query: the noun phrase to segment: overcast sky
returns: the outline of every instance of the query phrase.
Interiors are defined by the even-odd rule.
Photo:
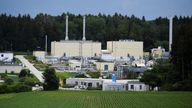
[[[52,15],[60,15],[64,12],[69,12],[75,14],[99,14],[97,13],[109,14],[113,15],[115,12],[130,16],[133,14],[138,17],[146,16],[144,17],[149,20],[154,19],[160,16],[165,17],[169,17],[175,15],[188,16],[192,16],[192,0],[0,0],[0,13],[5,13],[17,16],[19,13],[23,15],[24,14],[29,14],[33,17],[37,15],[39,13],[46,13]]]

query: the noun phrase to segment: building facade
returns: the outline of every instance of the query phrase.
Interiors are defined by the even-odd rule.
[[[103,81],[102,79],[90,78],[69,78],[67,79],[66,80],[66,84],[74,85],[81,86],[85,86],[86,88],[89,87],[100,87],[102,85]]]
[[[136,79],[122,80],[116,80],[115,82],[110,79],[106,79],[98,78],[99,79],[93,78],[69,78],[67,79],[66,80],[66,84],[71,85],[81,86],[85,86],[85,88],[90,87],[98,87],[102,86],[102,90],[105,91],[145,91],[149,90],[149,86],[140,81]]]
[[[42,61],[45,59],[46,53],[45,51],[33,51],[33,56],[35,56],[37,60]]]
[[[51,55],[54,56],[60,57],[64,56],[69,57],[77,56],[90,57],[98,56],[101,52],[101,44],[100,42],[86,41],[60,41],[56,42],[58,41],[54,41],[52,42],[51,43]]]
[[[114,62],[104,61],[97,61],[96,64],[96,69],[102,72],[110,72],[114,71]]]
[[[127,57],[132,56],[136,59],[143,58],[143,42],[141,41],[125,40],[121,40],[119,41],[107,41],[107,50],[111,51],[113,56],[116,58]]]

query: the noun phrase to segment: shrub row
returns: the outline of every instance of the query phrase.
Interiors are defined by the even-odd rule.
[[[6,84],[0,85],[0,93],[12,93],[25,92],[33,90],[32,89],[32,87],[27,85],[25,85],[21,83],[16,83],[18,84],[8,85]]]

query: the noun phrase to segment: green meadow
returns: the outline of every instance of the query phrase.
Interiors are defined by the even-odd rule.
[[[26,92],[22,93],[4,94],[0,94],[0,108],[192,108],[192,92],[113,92],[93,91],[43,91],[39,92]]]

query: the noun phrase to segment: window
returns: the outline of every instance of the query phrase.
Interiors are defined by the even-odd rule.
[[[142,89],[142,85],[140,85],[140,91]]]
[[[97,82],[97,86],[98,88],[100,84],[98,83],[100,82]]]
[[[108,71],[108,65],[104,65],[104,71]]]
[[[131,85],[131,89],[134,89],[134,85]]]
[[[92,87],[92,83],[88,83],[88,87]]]
[[[83,82],[81,82],[81,85],[83,85]]]
[[[126,84],[126,90],[128,90],[129,86],[128,88],[128,84]]]
[[[75,84],[78,85],[78,82],[76,80]]]
[[[1,53],[1,57],[4,57],[3,53],[2,55]]]
[[[127,57],[130,57],[130,54],[128,52]]]

